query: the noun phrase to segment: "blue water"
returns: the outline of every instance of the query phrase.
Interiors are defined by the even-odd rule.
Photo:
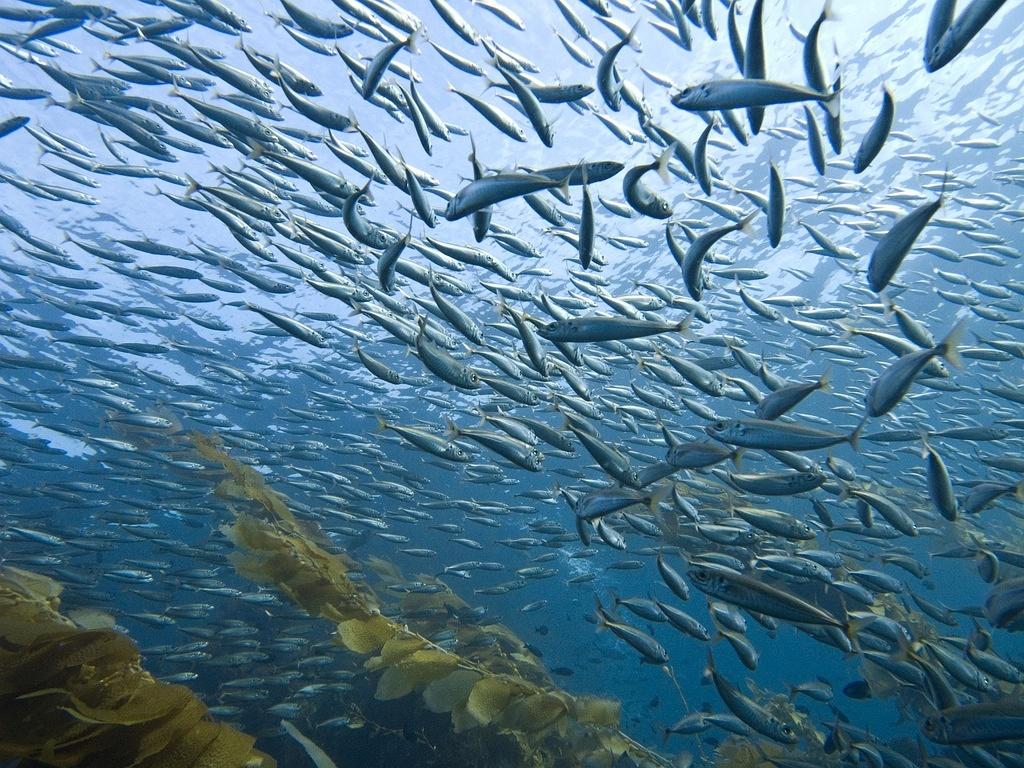
[[[584,547],[570,536],[560,546],[508,547],[502,540],[575,533],[573,514],[553,486],[583,488],[576,471],[595,486],[612,482],[579,446],[574,458],[548,456],[540,473],[528,473],[471,444],[477,461],[501,464],[500,483],[475,478],[375,429],[378,415],[394,423],[444,428],[447,419],[474,425],[473,408],[496,399],[487,388],[462,394],[437,379],[371,320],[303,283],[311,275],[275,252],[274,263],[250,255],[215,218],[153,193],[183,194],[184,188],[162,180],[93,174],[95,206],[32,197],[6,183],[2,209],[42,240],[59,245],[65,234],[131,255],[131,265],[103,262],[70,243],[60,245],[75,267],[48,264],[24,252],[14,235],[2,234],[2,352],[65,362],[68,372],[3,368],[2,508],[6,525],[48,532],[64,542],[47,546],[4,529],[3,560],[62,580],[65,608],[98,607],[110,612],[144,651],[145,665],[158,676],[197,672],[190,684],[209,704],[241,707],[227,716],[285,764],[304,764],[293,743],[279,737],[271,704],[298,702],[296,720],[339,760],[365,732],[314,729],[340,700],[294,698],[297,689],[354,663],[328,642],[331,628],[303,618],[285,602],[209,594],[190,569],[212,569],[212,578],[249,596],[258,591],[224,561],[230,546],[216,530],[229,513],[204,476],[167,463],[196,457],[159,443],[127,453],[89,438],[139,439],[109,420],[112,410],[87,395],[105,391],[189,428],[224,433],[233,454],[256,467],[338,546],[364,564],[372,554],[394,561],[410,580],[465,560],[499,561],[506,569],[443,577],[456,593],[528,642],[567,691],[619,698],[624,731],[665,754],[701,749],[689,736],[661,736],[686,710],[668,676],[594,623],[594,597],[670,597],[652,561],[660,542],[624,528],[629,550],[620,553],[595,540],[593,557],[570,557]],[[741,147],[727,131],[714,135],[709,153],[726,185],[767,194],[770,159],[785,177],[788,210],[782,245],[770,250],[760,215],[751,234],[732,234],[715,247],[715,265],[761,268],[767,275],[744,286],[759,299],[786,294],[844,311],[850,325],[900,331],[865,286],[864,270],[876,237],[912,205],[938,194],[943,170],[956,177],[936,218],[917,243],[952,248],[957,262],[915,250],[897,273],[895,301],[941,339],[959,318],[968,321],[967,346],[994,339],[1023,342],[1019,126],[1024,8],[1011,2],[956,60],[935,74],[924,72],[921,53],[931,2],[838,1],[818,45],[827,71],[841,70],[844,149],[820,179],[810,162],[800,106],[769,107],[763,132]],[[930,507],[918,443],[864,443],[859,454],[843,444],[833,452],[853,464],[862,483],[899,497],[929,534],[891,542],[820,530],[815,547],[851,546],[866,568],[883,569],[925,597],[955,609],[982,605],[988,590],[972,560],[932,557],[977,536],[1019,551],[1021,503],[1009,496],[977,517],[948,525]],[[814,393],[798,410],[846,432],[860,420],[864,390],[893,357],[860,337],[819,337],[758,319],[742,305],[730,279],[714,277],[702,300],[711,322],[694,324],[696,339],[669,351],[695,358],[728,356],[729,349],[698,337],[730,334],[787,381],[808,380],[832,369],[832,393]],[[500,172],[604,159],[646,164],[661,150],[645,138],[627,145],[590,114],[544,104],[556,141],[546,150],[514,107],[483,94],[527,128],[528,143],[511,142],[447,88],[449,83],[479,96],[484,82],[452,68],[424,41],[419,54],[396,56],[420,75],[419,93],[445,120],[471,134],[485,169]],[[296,67],[323,89],[317,103],[355,116],[366,132],[455,193],[471,175],[469,136],[454,134],[425,155],[410,124],[362,101],[341,59],[303,49],[267,16],[281,9],[238,0],[231,5],[252,27],[243,44]],[[919,723],[889,701],[854,701],[839,691],[858,676],[856,660],[783,625],[773,634],[748,619],[748,638],[761,654],[756,672],[742,666],[724,640],[712,645],[719,671],[740,685],[748,676],[762,689],[785,693],[788,685],[820,677],[831,681],[841,713],[883,740],[916,735]],[[713,3],[719,40],[694,27],[692,51],[683,51],[650,25],[650,9],[611,7],[627,27],[639,18],[639,52],[626,47],[618,59],[619,74],[642,90],[656,122],[692,145],[706,123],[669,105],[670,92],[642,70],[658,72],[680,87],[735,75],[722,3]],[[1024,383],[1020,355],[1001,360],[968,359],[948,392],[919,385],[889,417],[870,421],[865,431],[987,425],[1024,416],[1021,406],[982,389]],[[682,278],[665,245],[664,222],[609,214],[596,199],[623,200],[619,177],[592,186],[606,290],[621,297],[646,280],[685,295]],[[533,61],[543,82],[594,82],[594,72],[570,58],[551,30],[573,36],[556,6],[508,1],[528,25],[515,31],[482,7],[460,2],[457,9],[478,31]],[[515,286],[554,296],[581,292],[571,281],[577,252],[518,199],[496,205],[493,221],[536,247],[540,260],[512,255],[490,239],[482,245],[517,271],[542,267],[547,274],[518,276]],[[116,163],[92,122],[62,106],[73,96],[11,50],[0,69],[16,86],[47,89],[57,103],[6,101],[0,115],[17,114],[93,150],[99,162]],[[788,25],[805,32],[820,11],[817,3],[765,3],[764,28],[770,77],[802,84],[801,47]],[[662,624],[653,627],[622,610],[621,617],[658,637],[691,708],[725,711],[713,687],[700,685],[709,647]],[[1020,475],[985,466],[980,457],[1022,455],[1021,431],[1010,429],[996,442],[935,440],[959,492],[982,478],[1016,483]],[[523,346],[498,326],[497,297],[478,281],[503,282],[492,273],[471,266],[457,274],[472,290],[457,300],[505,355]],[[74,187],[39,164],[64,165],[24,129],[2,138],[4,174]],[[128,162],[216,183],[208,164],[238,168],[240,153],[203,144],[201,155],[175,150],[176,162],[161,162],[120,147]],[[896,97],[894,130],[870,169],[856,177],[845,165],[878,112],[883,82]],[[84,74],[108,52],[165,54],[142,41],[115,46],[78,29],[59,37],[76,48],[48,60]],[[666,449],[656,424],[633,425],[604,402],[603,439],[658,460]],[[696,183],[644,179],[672,203],[675,220],[727,223],[701,204]],[[460,41],[427,2],[409,2],[406,8],[424,21],[429,40],[485,65],[485,53]],[[391,185],[374,183],[369,218],[404,234],[409,198]],[[304,322],[328,338],[326,350],[303,344],[237,304],[246,300]],[[611,377],[582,370],[595,396],[654,381],[630,360],[611,356]],[[273,295],[201,260],[187,260],[200,245],[295,290]],[[219,685],[232,678],[302,673],[256,702],[233,701]],[[234,37],[193,24],[179,39],[224,51],[226,62],[252,72]],[[415,383],[391,386],[372,378],[354,355],[351,336]],[[156,627],[136,617],[194,601],[214,606],[206,618]],[[808,252],[815,245],[798,222],[811,224],[861,257],[847,263]],[[238,286],[236,293],[136,269],[171,263]],[[416,220],[411,234],[471,244],[470,220],[440,221],[432,232]],[[199,662],[169,662],[167,650],[195,641],[194,627],[216,629]],[[924,582],[875,558],[900,546],[930,569]],[[679,393],[710,405],[723,419],[749,415],[750,404],[690,390]],[[557,571],[501,595],[478,594],[534,564]],[[71,335],[163,346],[145,355],[67,342]],[[815,521],[807,496],[744,500]],[[697,440],[704,422],[685,409],[660,415],[681,436]],[[144,596],[103,575],[121,567],[152,571]],[[318,143],[308,143],[322,165],[361,185],[364,180]],[[145,238],[183,250],[176,256],[150,255],[112,241]],[[1021,636],[995,629],[995,650],[1011,659],[1024,660]],[[357,33],[338,42],[345,52],[370,57],[383,45]],[[120,16],[169,16],[160,4],[110,3]],[[582,3],[574,6],[596,37],[608,45],[617,38]],[[779,463],[753,450],[742,458],[742,472],[778,471]],[[130,90],[194,113],[163,84]],[[812,349],[823,343],[852,344],[868,354],[854,361]],[[252,628],[253,648],[219,635],[231,620]],[[562,418],[544,403],[511,410],[558,426]],[[821,731],[835,718],[828,705],[800,698]],[[816,490],[837,518],[855,519],[853,504]],[[586,102],[637,132],[631,108],[612,115],[595,92]],[[217,659],[243,649],[258,653],[245,668],[217,666]],[[95,290],[74,290],[45,281],[51,275],[95,280]],[[278,90],[284,125],[322,133],[290,109]],[[718,187],[712,199],[751,211],[748,198]],[[703,597],[696,590],[684,607],[711,627]],[[409,541],[391,542],[359,520],[370,517]],[[293,630],[309,641],[290,652],[273,642]],[[996,195],[1011,201],[988,211],[964,202]],[[330,265],[354,278],[375,280],[372,263],[359,269]],[[316,216],[294,211],[344,234],[342,218]],[[162,539],[138,538],[123,525],[146,524]],[[399,279],[406,295],[430,298],[422,284]],[[311,1],[302,7],[334,19],[334,5]],[[1014,284],[1002,299],[971,287]],[[205,304],[173,298],[186,291],[214,294]],[[974,308],[939,295],[937,289],[970,295]],[[972,622],[961,615],[959,627],[939,633],[967,637]],[[374,481],[398,482],[410,490],[401,498]],[[734,363],[725,373],[765,386]],[[612,236],[640,238],[641,246],[615,247]],[[972,241],[962,219],[994,239]],[[434,549],[433,558],[410,557],[401,548]],[[24,32],[29,25],[0,20],[2,32]],[[559,378],[537,388],[573,394]],[[542,317],[539,308],[510,298],[511,305]],[[324,667],[303,665],[302,659],[325,654]],[[220,83],[200,97],[210,99],[231,89]],[[935,270],[959,274],[968,284],[953,284]],[[595,580],[574,585],[568,579],[592,571]],[[475,540],[479,550],[451,541],[454,536]],[[24,401],[46,406],[44,413],[26,412]],[[687,313],[668,308],[658,314],[678,320]],[[614,567],[630,559],[643,565],[634,571]],[[476,510],[494,526],[465,519]],[[358,133],[335,136],[363,147]],[[431,527],[455,522],[457,535]],[[428,266],[411,248],[403,257]],[[725,487],[710,473],[692,475]]]

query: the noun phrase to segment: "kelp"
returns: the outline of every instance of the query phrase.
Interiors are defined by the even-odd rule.
[[[295,527],[296,522],[283,497],[268,487],[260,473],[248,466],[232,458],[216,440],[197,432],[193,432],[189,434],[192,445],[201,457],[212,463],[222,466],[229,477],[221,482],[216,491],[220,495],[227,497],[242,497],[260,504],[272,518]]]
[[[272,585],[311,616],[328,620],[336,626],[335,641],[352,653],[365,656],[364,669],[378,675],[374,696],[379,701],[399,700],[415,692],[427,713],[450,713],[453,734],[484,731],[497,737],[476,742],[494,754],[475,754],[473,764],[609,767],[624,755],[638,765],[671,765],[670,761],[633,740],[619,729],[619,703],[605,699],[574,696],[555,687],[540,660],[505,626],[452,623],[451,616],[468,606],[441,582],[431,576],[417,576],[417,580],[438,586],[432,593],[406,593],[397,606],[386,606],[362,579],[358,583],[348,575],[361,567],[346,554],[332,554],[317,541],[318,533],[301,525],[289,510],[285,498],[268,487],[260,472],[232,458],[211,436],[194,433],[190,436],[201,457],[222,466],[227,476],[217,486],[217,494],[233,500],[254,502],[255,512],[234,507],[234,519],[221,530],[237,549],[229,558],[240,575],[258,583]],[[374,558],[365,565],[386,587],[402,585],[402,576],[396,565]],[[443,647],[427,638],[441,629],[455,630],[455,643]]]
[[[84,628],[59,612],[61,585],[46,577],[11,567],[0,568],[0,760],[21,759],[59,768],[109,768],[113,766],[139,768],[274,768],[275,761],[252,747],[256,739],[211,719],[205,705],[186,687],[158,682],[142,668],[139,650],[128,637],[107,627]],[[90,614],[89,627],[104,623]]]

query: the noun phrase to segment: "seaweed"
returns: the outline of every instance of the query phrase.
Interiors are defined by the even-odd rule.
[[[59,612],[61,585],[46,577],[11,567],[0,568],[0,760],[20,759],[58,768],[128,766],[135,768],[274,768],[276,761],[253,748],[254,738],[211,719],[206,708],[187,687],[158,682],[142,668],[139,650],[128,637],[110,628],[84,628]]]
[[[289,510],[285,498],[268,487],[262,476],[254,469],[232,458],[211,436],[194,433],[190,436],[201,457],[222,466],[227,476],[216,486],[219,496],[253,502],[250,512],[233,505],[234,519],[220,529],[237,549],[229,557],[239,574],[255,582],[273,586],[310,615],[335,624],[335,641],[352,653],[368,657],[363,665],[368,674],[379,674],[373,696],[378,701],[394,701],[418,692],[415,702],[429,713],[449,713],[453,734],[479,733],[485,737],[474,741],[479,750],[468,758],[471,764],[609,767],[624,755],[637,765],[671,765],[669,760],[638,743],[619,729],[619,702],[593,697],[578,697],[557,688],[539,660],[506,626],[451,623],[451,615],[467,605],[436,578],[424,575],[416,579],[438,585],[436,592],[404,595],[398,606],[385,606],[371,587],[348,576],[360,566],[345,554],[332,554],[318,542],[318,531],[299,523]],[[376,558],[366,565],[387,587],[403,580],[398,567]],[[455,629],[454,648],[443,647],[427,638],[441,629]],[[453,739],[445,765],[460,765],[460,739]],[[485,635],[493,642],[475,643]]]

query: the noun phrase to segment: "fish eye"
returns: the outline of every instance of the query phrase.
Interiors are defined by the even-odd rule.
[[[793,729],[789,725],[783,724],[781,728],[781,733],[785,736],[789,737],[795,735]]]

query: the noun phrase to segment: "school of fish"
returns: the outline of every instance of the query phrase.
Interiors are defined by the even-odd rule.
[[[347,679],[330,675],[330,642],[307,639],[304,624],[270,630],[259,617],[290,615],[273,591],[239,588],[231,576],[203,468],[173,437],[191,429],[217,433],[342,548],[380,552],[411,571],[431,572],[479,608],[452,619],[472,623],[505,612],[537,626],[537,654],[574,660],[554,674],[618,681],[588,649],[613,649],[634,684],[681,694],[644,708],[644,694],[623,696],[633,735],[654,748],[701,753],[700,739],[736,737],[793,748],[809,739],[849,766],[1024,766],[1024,260],[1024,151],[1017,103],[1024,7],[1004,0],[894,2],[865,22],[857,3],[756,0],[433,0],[402,4],[393,0],[127,0],[97,5],[55,0],[7,0],[0,8],[0,275],[1,561],[54,576],[81,606],[101,606],[127,628],[166,639],[142,652],[172,682],[220,681],[208,702],[214,715],[239,719],[257,705],[320,766],[341,758],[313,742],[357,716],[314,717],[319,702],[345,695]],[[805,680],[791,680],[785,707],[741,676],[770,681],[785,643],[796,644]],[[902,41],[900,50],[844,50],[842,28],[860,22]],[[892,731],[861,726],[853,713],[863,700],[893,701]],[[857,82],[868,54],[894,60],[883,84]],[[905,102],[909,74],[942,85]],[[811,765],[773,752],[764,758],[779,768]],[[952,141],[941,125],[973,125]],[[405,592],[438,588],[412,579]]]

